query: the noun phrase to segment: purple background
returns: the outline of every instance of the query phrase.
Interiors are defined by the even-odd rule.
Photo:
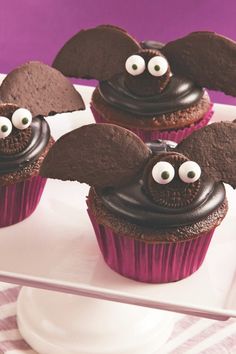
[[[167,42],[196,30],[208,30],[215,31],[236,40],[236,5],[235,0],[220,1],[214,0],[181,0],[177,1],[165,0],[158,1],[152,0],[123,0],[116,1],[108,0],[0,0],[0,6],[0,72],[7,73],[15,67],[29,60],[39,60],[50,65],[55,55],[64,42],[81,29],[109,23],[117,25],[126,29],[138,40],[149,39],[156,39],[163,42]],[[236,104],[236,99],[219,93],[215,93],[211,96],[217,102]]]

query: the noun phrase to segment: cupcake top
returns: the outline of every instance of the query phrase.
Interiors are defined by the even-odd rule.
[[[114,26],[109,25],[81,31],[69,40],[59,52],[52,65],[67,76],[87,78],[94,78],[100,81],[98,89],[104,101],[113,106],[136,116],[147,117],[160,115],[182,110],[198,103],[204,95],[204,88],[219,90],[231,95],[235,95],[235,68],[236,44],[231,40],[212,32],[195,32],[185,37],[163,45],[158,42],[150,41],[139,43],[124,30]],[[214,53],[220,53],[219,57]]]
[[[133,133],[121,127],[110,124],[94,124],[82,127],[61,137],[52,148],[44,161],[40,172],[43,176],[65,180],[74,180],[87,183],[94,187],[93,192],[101,206],[109,211],[111,216],[116,215],[122,220],[126,220],[130,223],[155,230],[176,228],[181,236],[181,228],[187,225],[198,225],[198,229],[192,227],[192,234],[199,233],[199,224],[203,219],[205,223],[218,225],[226,213],[227,207],[223,182],[236,186],[235,170],[236,166],[236,147],[232,145],[230,151],[227,146],[236,138],[236,124],[227,122],[221,123],[214,123],[195,132],[191,136],[175,147],[164,142],[145,144]]]
[[[198,103],[203,96],[204,90],[196,85],[190,80],[176,75],[172,76],[166,88],[161,92],[147,96],[141,96],[130,91],[126,84],[124,75],[121,74],[116,76],[113,80],[100,82],[98,90],[104,101],[124,111],[137,115],[135,116],[146,116],[151,117],[155,115],[159,116],[160,115],[173,112],[187,108]]]
[[[161,229],[162,228],[178,227],[196,223],[199,220],[203,219],[223,204],[225,197],[225,190],[223,184],[214,182],[205,176],[200,179],[200,170],[199,165],[192,161],[189,161],[184,155],[170,152],[162,154],[153,152],[153,157],[149,163],[142,176],[128,185],[119,188],[111,189],[98,190],[97,194],[101,199],[104,205],[112,212],[138,225]],[[187,176],[195,173],[195,181]]]
[[[37,173],[39,169],[38,162],[39,158],[52,145],[53,141],[50,135],[49,126],[43,116],[69,111],[84,109],[84,104],[82,98],[66,78],[58,71],[40,62],[29,62],[14,70],[6,76],[0,88],[0,185],[17,182],[32,175],[32,170],[37,166]]]
[[[0,168],[1,174],[6,174],[21,168],[37,159],[44,150],[49,141],[50,135],[50,130],[48,125],[45,120],[38,117],[33,118],[31,112],[24,108],[20,108],[13,104],[0,104]]]

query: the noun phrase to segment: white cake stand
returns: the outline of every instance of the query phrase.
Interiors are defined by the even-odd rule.
[[[17,307],[17,317],[19,329],[23,337],[35,351],[41,354],[143,354],[154,354],[166,341],[171,333],[173,326],[173,314],[169,312],[131,305],[73,295],[26,287],[21,290],[18,300]]]

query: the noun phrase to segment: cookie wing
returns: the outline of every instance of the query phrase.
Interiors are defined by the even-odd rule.
[[[217,182],[221,181],[230,184],[234,189],[236,186],[236,143],[235,145],[236,137],[236,124],[232,122],[223,122],[219,123],[213,123],[194,132],[177,146],[176,151],[181,153],[199,164],[205,174],[209,175],[211,177]]]
[[[70,39],[62,48],[57,55],[52,66],[59,70],[66,76],[71,77],[104,80],[110,79],[114,75],[124,71],[126,59],[132,54],[136,52],[141,48],[137,41],[130,36],[126,31],[114,26],[106,25],[86,30],[82,30]]]
[[[141,139],[131,132],[121,127],[110,124],[91,124],[77,129],[62,136],[53,146],[44,160],[41,169],[40,174],[45,177],[54,178],[64,180],[74,180],[101,188],[118,186],[126,184],[133,179],[138,177],[149,157],[151,152]]]
[[[222,91],[227,94],[235,96],[236,94],[236,43],[233,41],[225,37],[212,32],[199,31],[201,32],[194,32],[184,37],[168,43],[162,48],[162,52],[167,58],[173,72],[188,77],[200,86],[210,89]]]
[[[24,64],[10,72],[3,81],[0,87],[0,103],[12,103],[30,110],[33,116],[41,115],[46,116],[59,113],[85,109],[84,103],[80,95],[66,77],[59,71],[47,65],[40,62],[33,61]]]

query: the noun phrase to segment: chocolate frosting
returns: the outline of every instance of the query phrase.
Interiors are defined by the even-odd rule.
[[[43,152],[49,141],[50,135],[50,130],[48,124],[44,118],[40,117],[37,117],[32,120],[31,126],[32,134],[29,143],[24,150],[16,154],[11,155],[7,154],[0,154],[0,174],[6,174],[17,170],[24,167],[29,164],[35,161],[41,154]]]
[[[159,206],[151,201],[145,194],[142,187],[142,180],[136,182],[131,185],[122,188],[118,190],[111,190],[103,191],[100,195],[104,204],[108,209],[133,222],[140,225],[160,228],[171,227],[177,227],[191,224],[200,220],[207,216],[223,203],[225,196],[225,190],[222,183],[212,183],[211,179],[206,179],[203,183],[200,191],[197,197],[192,204],[182,208],[168,208]]]
[[[129,91],[125,84],[125,78],[123,74],[117,76],[110,81],[102,81],[99,85],[99,91],[104,100],[109,104],[123,110],[136,115],[147,116],[159,115],[185,109],[193,105],[197,104],[204,94],[204,89],[197,86],[190,80],[176,75],[173,75],[165,88],[162,92],[152,96],[141,97],[134,94]]]
[[[216,183],[208,177],[204,175],[201,178],[200,188],[196,197],[193,202],[189,205],[177,208],[161,206],[153,202],[145,193],[143,179],[141,178],[123,187],[116,189],[104,189],[97,192],[106,207],[113,212],[139,225],[162,228],[180,227],[191,224],[203,219],[220,206],[225,201],[225,189],[223,183]],[[152,147],[153,154],[159,154],[171,149],[164,147],[164,143],[158,150],[156,142],[153,149],[152,143],[148,145]]]

